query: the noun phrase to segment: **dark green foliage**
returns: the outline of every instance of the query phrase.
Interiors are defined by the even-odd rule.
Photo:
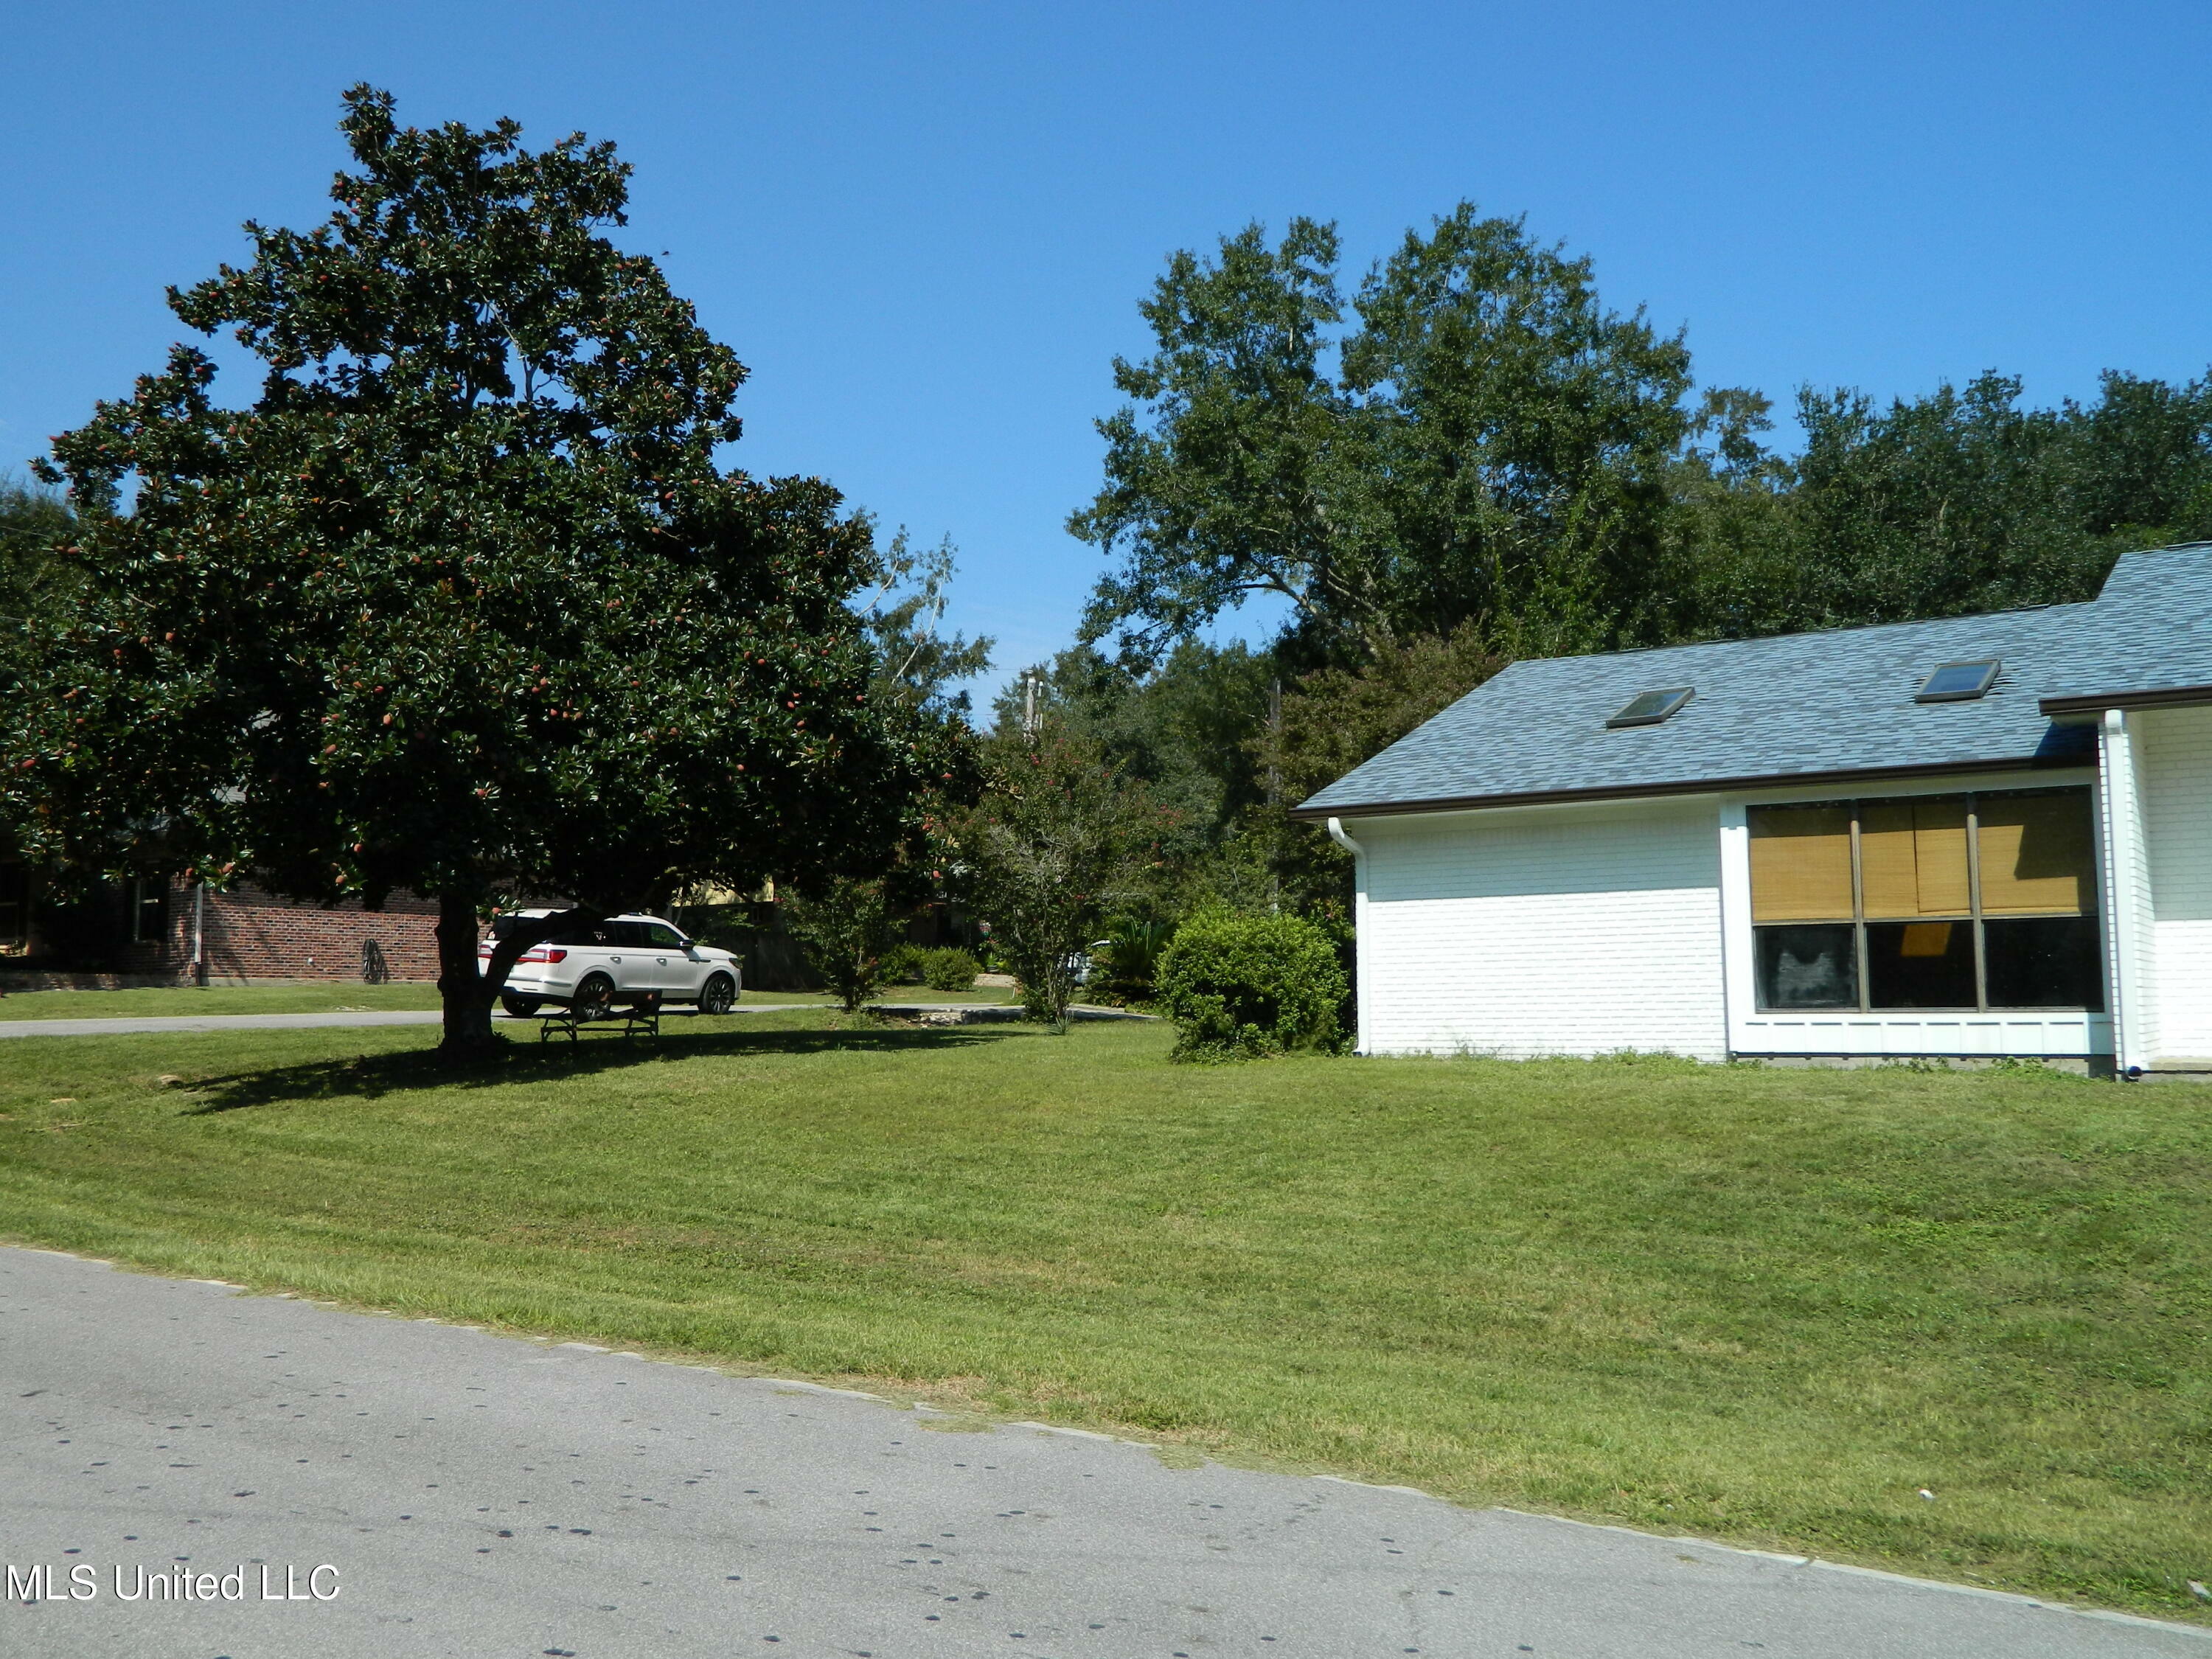
[[[1125,650],[1147,656],[1259,592],[1275,593],[1297,608],[1291,630],[1310,660],[1356,659],[1392,637],[1476,625],[1494,645],[1541,652],[1657,641],[1679,628],[1667,527],[1671,469],[1696,433],[1686,346],[1599,303],[1588,262],[1531,240],[1521,221],[1483,217],[1464,203],[1370,274],[1354,301],[1357,324],[1341,335],[1334,228],[1297,218],[1272,251],[1258,225],[1222,240],[1214,261],[1178,252],[1141,309],[1158,346],[1144,363],[1115,360],[1116,386],[1138,401],[1099,424],[1107,442],[1106,486],[1069,528],[1122,561],[1101,583],[1084,628],[1086,640],[1119,631]],[[1323,370],[1332,347],[1342,366],[1334,381]]]
[[[69,566],[57,550],[67,542],[74,518],[58,492],[28,486],[14,479],[0,478],[0,636],[18,637],[28,616],[58,607],[68,588]]]
[[[1017,733],[998,736],[985,746],[986,784],[980,802],[949,826],[945,853],[949,867],[956,868],[978,915],[989,925],[994,960],[1018,978],[1030,1016],[1063,1025],[1074,993],[1077,966],[1104,917],[1139,886],[1176,816],[1156,805],[1140,783],[1116,776],[1096,745],[1050,725],[1031,742]]]
[[[1109,924],[1103,947],[1093,953],[1093,977],[1089,988],[1097,1000],[1121,1004],[1148,1002],[1154,994],[1158,959],[1174,932],[1172,926],[1157,919],[1124,918]]]
[[[2095,402],[2024,409],[2019,380],[1992,373],[1884,408],[1857,391],[1800,392],[1801,455],[1769,449],[1769,400],[1746,388],[1695,387],[1686,341],[1600,302],[1590,264],[1463,204],[1375,266],[1346,307],[1333,228],[1298,218],[1273,246],[1257,225],[1222,240],[1213,258],[1178,252],[1139,309],[1154,338],[1151,356],[1114,364],[1127,405],[1103,422],[1104,484],[1069,527],[1111,556],[1076,646],[1043,671],[1046,707],[1184,814],[1134,912],[1168,918],[1201,904],[1289,906],[1340,921],[1349,890],[1345,857],[1287,809],[1395,740],[1517,657],[1858,625],[2089,599],[2122,551],[2212,537],[2212,377],[2178,385],[2110,372]],[[1291,602],[1284,630],[1261,651],[1201,642],[1207,624],[1261,592]]]
[[[882,982],[902,984],[918,982],[923,979],[923,961],[929,953],[920,946],[902,939],[884,951],[881,959],[879,975]]]
[[[1407,734],[1506,665],[1471,623],[1448,639],[1427,635],[1392,642],[1358,670],[1332,668],[1305,675],[1285,687],[1278,722],[1255,730],[1249,742],[1279,781],[1277,806],[1253,815],[1249,827],[1277,877],[1281,902],[1313,916],[1349,923],[1352,860],[1316,826],[1290,820],[1287,811]]]
[[[1156,1006],[1178,1026],[1175,1058],[1188,1060],[1224,1060],[1261,1057],[1308,1045],[1326,1047],[1334,1040],[1346,986],[1335,947],[1324,930],[1295,915],[1247,915],[1216,910],[1202,912],[1182,923],[1158,961]]]
[[[957,947],[943,947],[922,952],[920,975],[924,984],[935,990],[948,992],[971,989],[982,969],[979,962],[970,952]]]
[[[1107,443],[1106,483],[1091,506],[1070,519],[1071,532],[1122,557],[1121,568],[1101,580],[1083,635],[1089,641],[1121,629],[1125,646],[1142,657],[1195,634],[1216,616],[1257,592],[1288,599],[1310,623],[1358,624],[1371,614],[1359,572],[1343,569],[1334,557],[1336,532],[1324,506],[1328,482],[1341,470],[1348,404],[1322,371],[1331,326],[1340,321],[1335,229],[1301,217],[1272,250],[1257,224],[1223,240],[1214,263],[1178,251],[1140,309],[1158,344],[1146,362],[1114,361],[1115,386],[1148,408],[1126,407],[1098,424]]]
[[[1147,891],[1146,902],[1172,910],[1182,874],[1209,858],[1244,814],[1266,797],[1267,782],[1249,747],[1250,734],[1268,718],[1271,682],[1277,672],[1272,656],[1237,643],[1224,646],[1185,640],[1150,668],[1110,659],[1092,646],[1079,645],[1060,653],[1048,666],[1029,671],[1040,682],[1039,715],[1098,749],[1105,763],[1121,775],[1141,782],[1155,802],[1175,813],[1176,821],[1163,844],[1161,863],[1169,880]],[[997,731],[1018,736],[1025,700],[1019,678],[996,702]]]
[[[216,404],[212,361],[189,347],[56,444],[50,480],[67,480],[79,519],[66,553],[78,591],[65,617],[34,626],[24,694],[0,709],[0,750],[21,757],[0,803],[46,859],[92,872],[155,862],[325,902],[408,888],[440,899],[449,1043],[482,1047],[505,959],[477,974],[474,918],[508,894],[569,894],[600,908],[658,902],[687,884],[734,889],[884,868],[920,830],[919,792],[957,776],[942,721],[904,698],[872,696],[882,665],[854,599],[884,570],[868,528],[817,480],[757,481],[717,469],[715,448],[738,435],[732,401],[745,372],[643,257],[623,253],[602,232],[623,222],[629,170],[605,143],[521,149],[518,127],[398,129],[388,95],[356,87],[342,125],[358,168],[335,179],[331,219],[308,234],[252,226],[255,258],[170,298],[179,317],[204,333],[228,327],[267,371],[250,408]]]
[[[1798,407],[1807,446],[1795,465],[1772,463],[1686,496],[1682,534],[1700,569],[1690,617],[1693,632],[1751,635],[1960,614],[2091,598],[2116,556],[2130,549],[2212,536],[2212,380],[2175,386],[2108,373],[2098,403],[2023,410],[2019,380],[1986,373],[1960,391],[1950,386],[1881,410],[1859,392],[1803,392]]]
[[[872,999],[886,976],[886,957],[898,945],[899,924],[887,902],[884,882],[839,878],[829,879],[812,893],[787,902],[786,924],[819,977],[849,1014]]]

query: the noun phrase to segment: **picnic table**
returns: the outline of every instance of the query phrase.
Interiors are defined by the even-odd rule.
[[[641,1036],[659,1036],[661,1012],[661,1000],[656,994],[631,1005],[605,1007],[597,1011],[581,1011],[564,1006],[541,1014],[540,1042],[564,1035],[573,1044],[586,1031],[603,1032],[628,1039]]]

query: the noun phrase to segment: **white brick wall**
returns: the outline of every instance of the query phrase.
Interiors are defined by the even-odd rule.
[[[2140,732],[2137,762],[2151,898],[2155,1010],[2151,1023],[2154,1052],[2160,1059],[2212,1059],[2212,708],[2143,711],[2130,716],[2130,729]]]
[[[1367,1048],[1376,1054],[1473,1051],[1517,1057],[1638,1048],[1720,1059],[1726,1054],[1717,804],[1707,799],[1363,820],[1346,824],[1366,851],[1366,899],[1360,945]]]

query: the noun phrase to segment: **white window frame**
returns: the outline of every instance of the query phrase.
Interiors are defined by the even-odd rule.
[[[1751,898],[1747,810],[1753,806],[2007,790],[2087,786],[2091,791],[2100,891],[2106,891],[2104,808],[2096,766],[1996,773],[1972,773],[1906,781],[1864,780],[1820,787],[1806,784],[1729,793],[1721,799],[1719,835],[1724,974],[1729,1048],[1741,1055],[2105,1058],[2114,1054],[2113,1015],[2108,1011],[1812,1011],[1762,1012],[1758,1008]],[[2107,1010],[2125,1006],[2115,981],[2118,965],[2107,952]]]

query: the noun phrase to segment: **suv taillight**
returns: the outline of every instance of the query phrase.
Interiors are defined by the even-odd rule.
[[[547,962],[557,963],[565,960],[568,951],[561,948],[551,948],[545,951],[544,959]]]

